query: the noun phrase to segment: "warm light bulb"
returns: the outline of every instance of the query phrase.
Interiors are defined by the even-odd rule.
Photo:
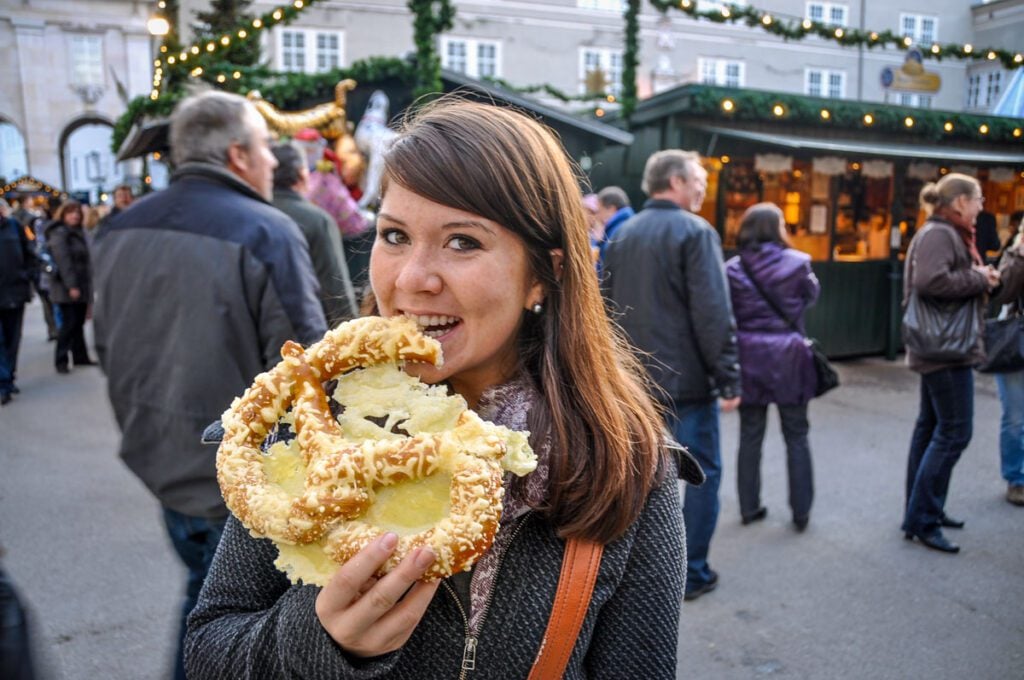
[[[721,158],[721,162],[724,164],[728,164],[731,160],[730,156],[724,154]]]
[[[605,111],[601,108],[597,108],[595,111],[595,115],[600,118],[604,116],[605,115]]]
[[[910,128],[914,126],[915,122],[913,118],[909,116],[907,116],[904,120],[904,125],[908,128]]]
[[[910,36],[906,36],[903,41],[905,46],[909,47],[913,44],[913,40]]]
[[[937,44],[933,44],[931,48],[932,53],[935,54],[939,54],[941,50],[940,46]]]
[[[1022,129],[1020,128],[1015,128],[1012,133],[1014,138],[1020,138],[1022,135]]]
[[[973,48],[971,44],[965,44],[963,48],[963,52],[966,54],[971,54],[973,50]]]
[[[765,14],[762,18],[762,23],[767,26],[772,24],[773,20],[771,16],[767,14]]]
[[[806,30],[807,30],[811,29],[812,25],[812,23],[809,19],[805,19],[802,23],[802,27]]]
[[[979,128],[979,132],[984,135],[989,133],[989,126],[986,124],[982,124]]]
[[[829,120],[831,116],[830,110],[825,109],[820,110],[820,115],[823,120]]]
[[[945,131],[947,132],[951,132],[954,128],[954,126],[952,122],[947,121],[943,126]]]
[[[990,51],[986,57],[990,60],[994,60],[997,58],[997,54],[993,51]]]
[[[834,33],[836,38],[842,38],[844,34],[844,32],[842,28],[836,28]]]
[[[220,39],[220,43],[224,46],[228,46],[230,43],[230,37],[225,35]]]
[[[865,125],[869,125],[873,124],[874,120],[874,118],[872,114],[869,113],[864,115],[863,120],[865,124]]]
[[[781,117],[785,112],[785,108],[780,104],[775,104],[772,109],[774,116]]]
[[[206,44],[206,49],[207,51],[212,52],[214,51],[216,47],[215,43],[211,42]]]
[[[721,106],[722,110],[726,112],[730,112],[734,110],[735,106],[734,102],[730,99],[726,99],[722,101]]]

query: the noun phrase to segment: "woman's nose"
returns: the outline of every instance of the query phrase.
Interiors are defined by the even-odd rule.
[[[436,264],[436,259],[431,252],[424,248],[414,248],[401,264],[396,281],[396,287],[407,292],[420,292],[439,293],[443,285],[441,276]]]

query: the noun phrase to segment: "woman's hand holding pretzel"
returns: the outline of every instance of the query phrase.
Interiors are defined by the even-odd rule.
[[[439,585],[439,580],[419,581],[436,558],[429,548],[418,548],[406,556],[395,569],[378,579],[373,576],[391,556],[398,544],[398,537],[392,533],[387,533],[368,545],[338,570],[317,597],[315,608],[319,621],[335,642],[349,653],[359,657],[373,657],[397,650],[407,641],[423,616]]]

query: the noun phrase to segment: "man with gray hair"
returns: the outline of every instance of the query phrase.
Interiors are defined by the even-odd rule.
[[[306,239],[315,272],[320,285],[320,298],[330,328],[345,320],[358,315],[358,308],[343,249],[340,231],[334,219],[326,212],[305,198],[309,173],[305,150],[294,141],[273,145],[272,151],[278,163],[274,173],[273,205],[293,219]]]
[[[108,380],[108,395],[122,435],[119,455],[158,499],[172,544],[188,570],[187,591],[181,614],[181,637],[213,556],[227,515],[216,478],[215,448],[200,444],[201,435],[251,383],[257,374],[277,363],[284,341],[315,342],[327,331],[316,280],[304,238],[293,221],[270,204],[275,159],[270,150],[267,125],[254,106],[238,95],[211,91],[181,101],[171,117],[170,140],[175,169],[169,188],[146,196],[110,220],[94,248],[96,348]],[[179,644],[176,678],[185,678]]]
[[[604,235],[599,245],[599,262],[603,264],[604,256],[608,241],[612,238],[619,227],[635,214],[627,194],[620,186],[609,186],[604,188],[597,194],[598,202],[598,208],[596,212],[597,219],[601,221],[604,226]]]
[[[667,423],[677,441],[687,447],[700,463],[707,479],[701,487],[687,486],[683,510],[688,560],[685,600],[692,600],[716,588],[719,576],[708,564],[709,550],[719,511],[718,491],[721,477],[721,458],[719,438],[719,399],[723,410],[732,410],[739,405],[740,378],[735,322],[732,313],[719,236],[707,221],[694,214],[703,204],[707,175],[696,153],[665,149],[650,156],[645,166],[642,188],[649,197],[641,211],[620,227],[605,249],[603,287],[620,324],[641,352],[649,372],[666,400]]]

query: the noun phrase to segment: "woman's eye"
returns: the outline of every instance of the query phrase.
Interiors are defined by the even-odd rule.
[[[456,235],[451,238],[449,242],[450,247],[455,250],[473,250],[479,248],[480,246],[479,242],[467,236]]]
[[[401,231],[394,229],[385,229],[380,232],[379,238],[390,244],[395,245],[403,243],[407,240],[405,236]]]

